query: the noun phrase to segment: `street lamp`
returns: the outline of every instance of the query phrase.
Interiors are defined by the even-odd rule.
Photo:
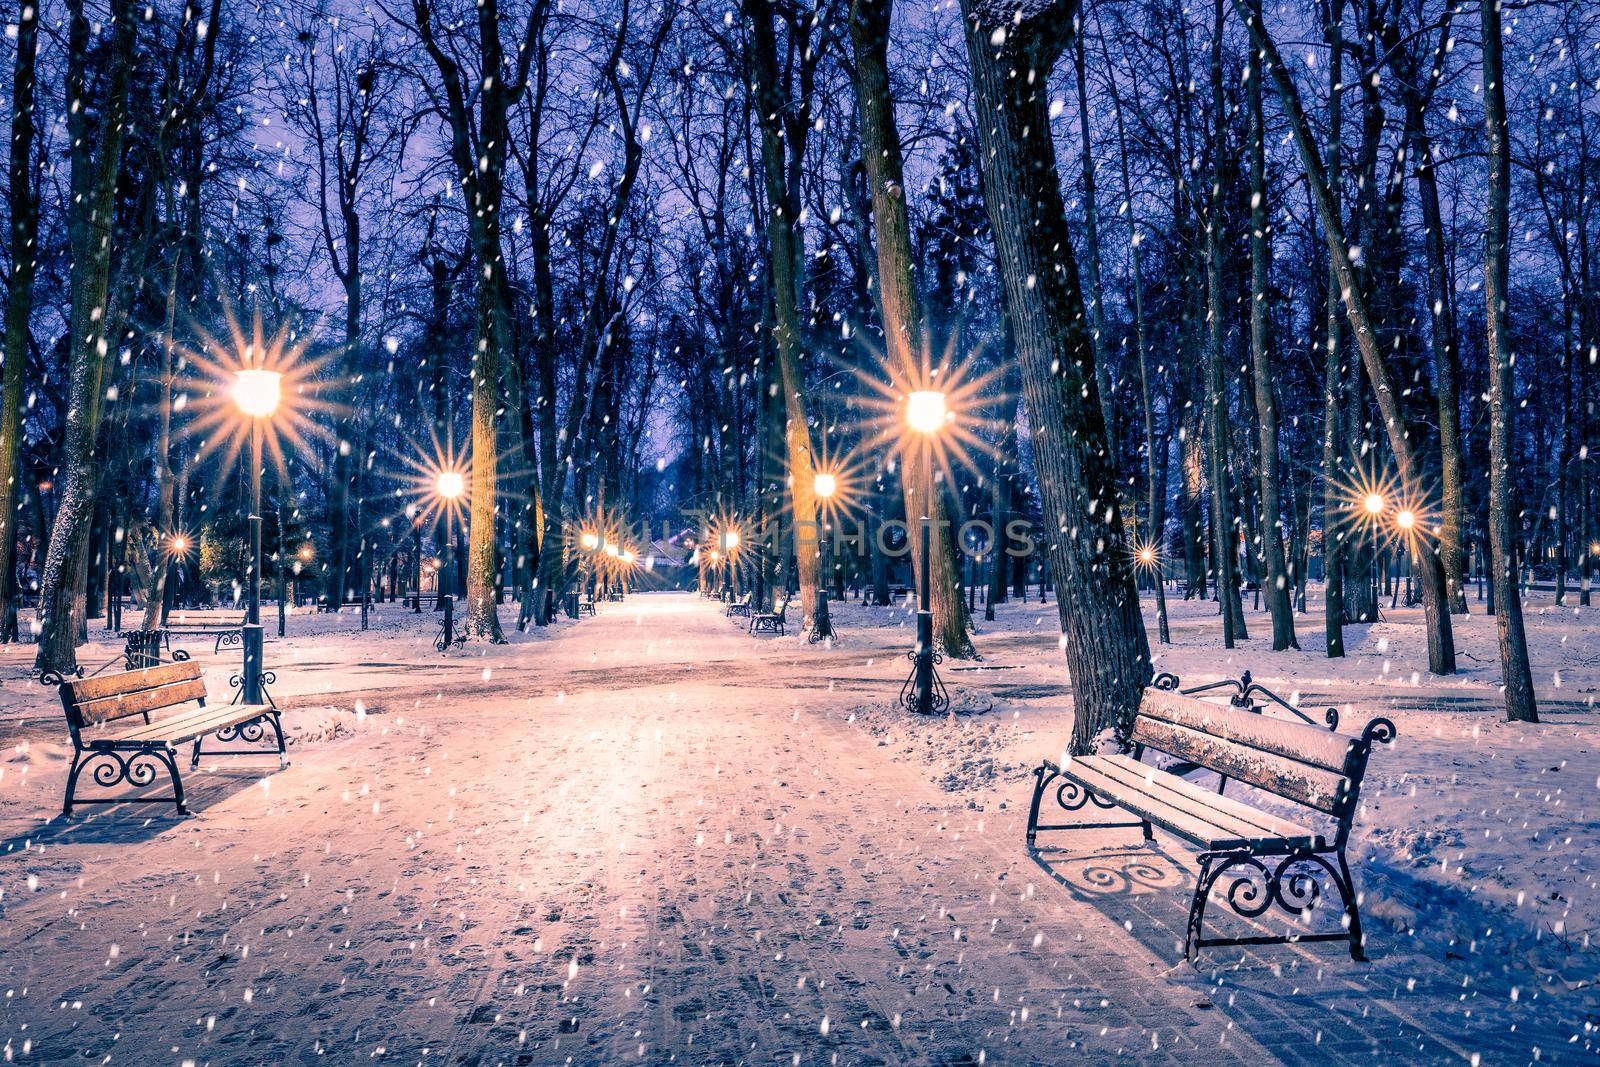
[[[243,663],[242,700],[247,705],[262,704],[263,656],[263,633],[260,621],[260,586],[262,570],[262,526],[261,505],[262,425],[277,409],[281,395],[282,374],[256,367],[236,371],[232,394],[236,406],[250,421],[250,462],[249,475],[250,509],[248,519],[250,550],[245,622],[242,628]]]
[[[726,558],[726,565],[723,571],[723,600],[732,601],[732,579],[736,554],[742,542],[742,537],[738,530],[733,528],[726,528],[721,534],[719,540],[723,556]]]
[[[920,525],[921,568],[918,593],[917,642],[912,655],[914,666],[908,684],[914,692],[910,706],[921,715],[935,712],[935,654],[933,646],[933,619],[931,609],[931,501],[933,486],[932,457],[933,437],[945,427],[950,417],[944,392],[920,389],[907,396],[906,419],[909,428],[920,436],[920,466],[923,516]]]
[[[451,592],[454,570],[454,542],[456,538],[456,503],[467,490],[467,481],[459,471],[445,467],[434,480],[434,491],[442,502],[445,515],[445,549],[440,555],[442,562],[438,571],[438,603],[445,613],[445,629],[438,645],[438,651],[444,651],[456,642],[456,602]]]
[[[841,583],[840,588],[842,599],[842,574],[830,551],[826,530],[832,517],[829,507],[838,490],[838,477],[833,473],[824,471],[815,474],[813,481],[813,493],[823,504],[818,509],[818,525],[823,534],[820,539],[819,550],[833,577]],[[819,602],[816,614],[820,617],[827,617],[826,604],[828,582],[825,580],[818,592]]]
[[[447,650],[454,642],[454,627],[452,585],[453,567],[453,520],[456,503],[465,492],[465,479],[460,471],[447,468],[440,471],[435,478],[434,491],[441,501],[445,517],[446,531],[442,554],[442,563],[436,584],[443,615],[443,632],[438,647],[441,652]]]

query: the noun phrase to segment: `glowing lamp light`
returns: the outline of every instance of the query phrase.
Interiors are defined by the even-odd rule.
[[[446,470],[439,473],[436,479],[435,488],[441,498],[452,501],[461,497],[465,491],[465,483],[463,475],[458,471]]]
[[[1386,503],[1383,496],[1377,493],[1369,493],[1364,497],[1363,506],[1366,512],[1372,516],[1376,516],[1382,513],[1386,506]]]
[[[268,417],[277,409],[280,400],[282,375],[277,372],[260,369],[247,369],[236,372],[232,395],[239,409],[247,415],[256,418]]]
[[[942,429],[949,417],[945,394],[938,391],[924,390],[910,393],[907,398],[906,415],[908,425],[915,431],[925,434],[933,434]]]
[[[309,561],[313,558],[314,550],[310,544],[306,544],[301,547],[298,554],[300,559],[304,561]]]
[[[626,564],[632,565],[636,560],[636,556],[634,552],[630,550],[623,550],[620,556],[621,560]]]
[[[594,551],[599,545],[599,539],[597,535],[591,532],[581,533],[580,542],[582,548],[588,551]]]
[[[724,533],[723,538],[723,547],[730,551],[735,550],[741,545],[741,536],[737,530],[729,530]]]
[[[818,473],[814,480],[814,490],[817,495],[825,499],[833,497],[837,490],[837,477],[831,473]]]
[[[1596,542],[1590,545],[1591,554],[1600,558],[1600,542]]]
[[[607,555],[613,557],[617,557],[621,554],[619,546],[612,542],[607,541],[604,546],[604,550]]]
[[[180,554],[185,553],[188,549],[189,545],[188,538],[182,535],[174,535],[171,540],[171,547],[173,552]]]
[[[1155,552],[1153,548],[1147,546],[1139,549],[1138,554],[1138,559],[1141,564],[1147,565],[1152,565],[1155,561]]]
[[[1401,530],[1409,532],[1415,528],[1417,519],[1414,512],[1409,509],[1403,509],[1396,514],[1396,524]]]

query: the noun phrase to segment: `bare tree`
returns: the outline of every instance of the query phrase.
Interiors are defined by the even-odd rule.
[[[1509,336],[1509,212],[1511,155],[1506,113],[1501,0],[1480,0],[1486,135],[1488,144],[1488,201],[1484,233],[1486,322],[1489,367],[1490,447],[1489,534],[1500,654],[1508,721],[1538,722],[1538,716],[1518,587],[1511,462],[1511,439],[1514,404],[1512,362]]]
[[[1052,0],[1023,8],[994,0],[962,0],[983,164],[984,194],[994,234],[1006,310],[1014,330],[1044,512],[1048,556],[1057,587],[1064,648],[1077,708],[1071,745],[1074,753],[1092,752],[1109,730],[1124,740],[1150,675],[1149,650],[1137,599],[1095,377],[1094,354],[1052,144],[1041,132],[1049,129],[1047,75],[1071,39],[1078,10],[1077,0]]]

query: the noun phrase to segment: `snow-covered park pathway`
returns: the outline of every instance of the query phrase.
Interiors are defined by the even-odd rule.
[[[60,777],[45,774],[0,808],[0,1044],[8,1061],[100,1063],[957,1063],[1101,1060],[1223,1061],[1506,1062],[1588,1056],[1570,1014],[1481,978],[1478,963],[1431,957],[1375,922],[1372,965],[1354,965],[1335,945],[1220,956],[1197,970],[1177,961],[1191,863],[1178,848],[1107,835],[1108,849],[1039,864],[1021,848],[1026,786],[1008,782],[988,805],[952,794],[846,713],[892,696],[905,665],[900,650],[865,639],[826,651],[793,639],[759,643],[693,595],[639,595],[553,635],[439,662],[419,625],[374,631],[351,657],[269,643],[287,704],[343,707],[339,720],[306,712],[286,772],[224,762],[193,780],[191,820],[120,808],[49,823]],[[42,747],[59,739],[59,718],[13,720]]]

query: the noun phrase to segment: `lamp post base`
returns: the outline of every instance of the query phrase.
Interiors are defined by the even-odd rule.
[[[245,624],[242,628],[243,668],[242,683],[242,701],[248,705],[258,705],[263,703],[262,686],[263,650],[263,626],[258,622]]]
[[[453,597],[450,593],[440,595],[440,600],[443,616],[440,633],[436,641],[436,649],[441,652],[447,651],[455,642]]]
[[[908,710],[923,715],[941,714],[950,707],[949,694],[934,668],[943,658],[933,647],[933,620],[931,611],[919,610],[917,614],[917,647],[907,654],[913,663],[912,671],[901,688],[899,703]]]

